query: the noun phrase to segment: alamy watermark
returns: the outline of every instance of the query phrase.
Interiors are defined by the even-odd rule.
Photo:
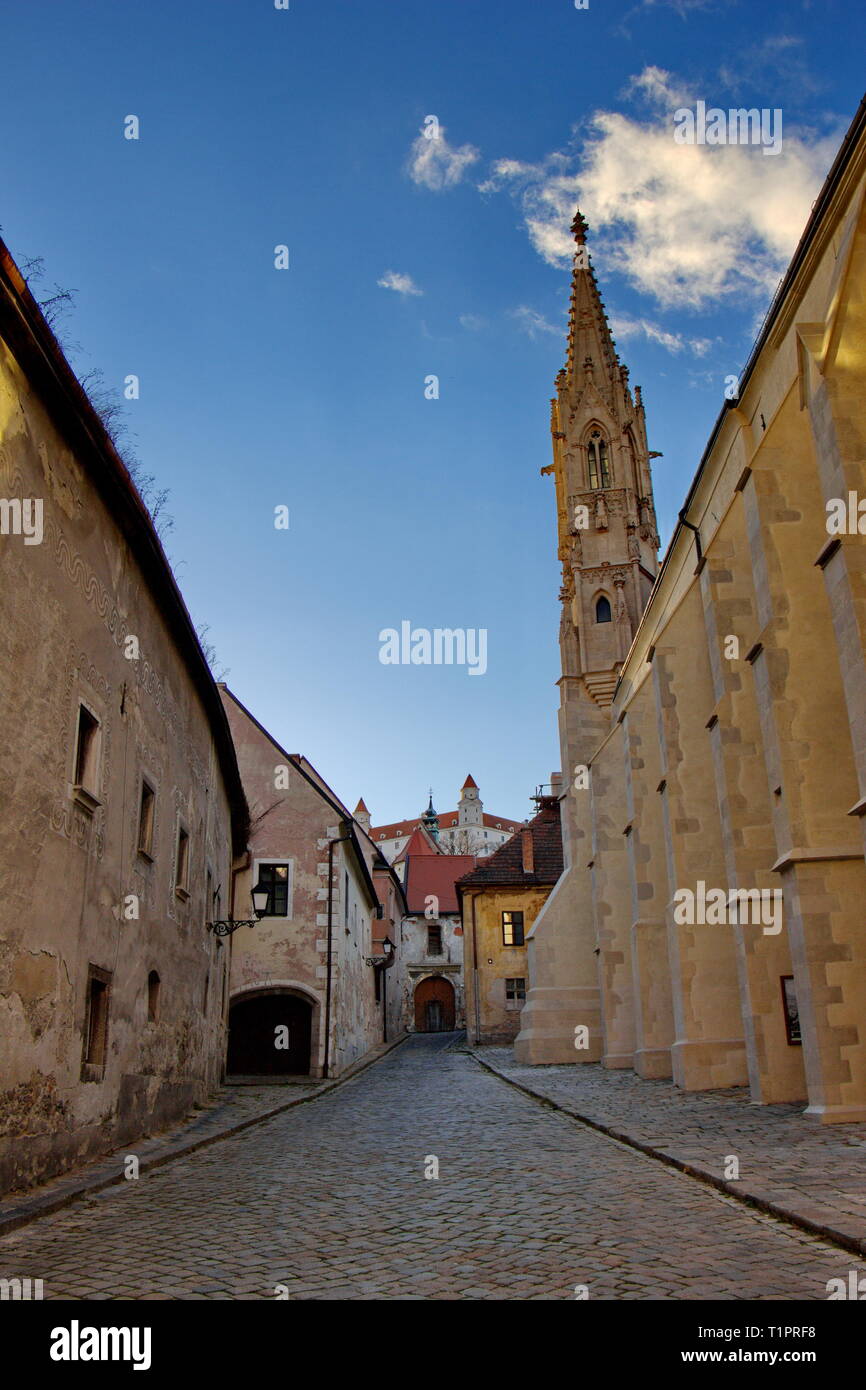
[[[410,620],[402,620],[399,631],[392,627],[379,632],[379,661],[386,665],[466,665],[470,676],[484,675],[487,668],[487,629],[441,629],[413,628]]]
[[[855,490],[849,490],[847,499],[835,498],[826,501],[826,530],[829,535],[848,534],[852,535],[866,534],[866,498],[861,500]]]
[[[43,499],[0,498],[0,535],[5,536],[9,535],[24,536],[24,545],[40,545],[43,539]]]
[[[779,155],[782,147],[782,110],[778,108],[739,108],[726,110],[713,107],[708,109],[704,100],[698,100],[694,109],[681,107],[673,113],[674,139],[678,144],[719,146],[724,145],[748,145],[761,146],[763,155]]]
[[[678,888],[674,894],[674,922],[678,925],[762,925],[764,935],[777,935],[782,929],[783,895],[782,889],[738,889],[708,888],[703,880],[697,880],[696,890]]]

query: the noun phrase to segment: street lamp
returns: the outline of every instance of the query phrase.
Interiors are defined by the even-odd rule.
[[[260,919],[267,914],[270,902],[271,888],[260,878],[251,891],[252,908],[255,915],[252,919],[219,919],[207,924],[207,929],[219,937],[228,936],[241,927],[255,927]]]
[[[387,968],[391,963],[394,950],[394,943],[386,936],[381,944],[384,955],[380,956],[373,956],[365,958],[365,962],[368,966],[372,966],[380,968]]]
[[[259,881],[252,890],[251,896],[254,911],[257,921],[266,914],[268,909],[270,896],[270,888],[259,879]]]
[[[382,1006],[383,1042],[388,1042],[387,1029],[387,976],[386,971],[394,964],[395,958],[394,953],[395,949],[394,944],[387,935],[381,943],[383,955],[365,958],[367,965],[374,967],[377,972],[377,1001],[379,996],[378,983],[381,978],[382,990]]]

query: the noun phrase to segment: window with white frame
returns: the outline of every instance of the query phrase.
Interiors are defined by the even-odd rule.
[[[269,889],[269,903],[265,916],[287,919],[292,917],[293,865],[292,860],[269,858],[254,860],[252,884],[262,883]]]

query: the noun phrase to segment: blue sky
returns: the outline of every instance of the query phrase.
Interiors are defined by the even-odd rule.
[[[127,374],[139,375],[142,395],[125,408],[128,443],[170,498],[167,549],[194,620],[206,624],[231,688],[286,748],[305,754],[352,807],[360,793],[380,823],[420,812],[431,785],[438,808],[450,809],[469,770],[489,811],[522,818],[535,785],[557,768],[558,586],[552,481],[538,472],[550,459],[548,400],[563,357],[569,276],[567,226],[578,199],[590,223],[590,246],[621,355],[645,394],[663,546],[723,398],[725,377],[743,366],[763,313],[861,94],[866,11],[838,0],[815,3],[592,0],[584,12],[562,0],[291,0],[288,12],[264,0],[148,0],[147,4],[5,1],[1,171],[1,232],[17,258],[44,257],[43,297],[57,284],[78,291],[60,333],[80,374],[99,369],[118,400]],[[672,110],[697,101],[783,110],[784,143],[778,157],[739,147],[682,151],[672,143]],[[488,670],[380,665],[378,632],[406,619],[418,627],[487,628]],[[435,154],[420,133],[429,114],[441,125]],[[123,139],[126,115],[139,116],[140,140]],[[289,270],[274,269],[274,246],[289,246]],[[274,529],[274,507],[289,507],[289,530]],[[439,400],[424,399],[425,377],[439,376]]]

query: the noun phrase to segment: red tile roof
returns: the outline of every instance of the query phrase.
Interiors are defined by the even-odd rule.
[[[537,815],[522,829],[490,856],[480,860],[475,869],[461,877],[458,884],[461,890],[489,885],[514,885],[555,884],[563,872],[563,854],[559,806],[556,797],[545,798]],[[527,873],[523,868],[523,834],[530,834],[532,838],[533,872]]]
[[[408,841],[394,861],[396,863],[401,862],[411,856],[426,856],[441,857],[445,852],[439,848],[423,827],[418,826],[412,833]]]
[[[461,790],[465,790],[467,787],[477,789],[477,784],[473,778],[471,774],[468,774],[466,779]]]
[[[474,867],[476,861],[473,855],[432,855],[428,853],[408,856],[404,887],[410,914],[424,914],[427,898],[434,895],[438,900],[439,913],[458,913],[459,908],[455,887],[455,881]]]
[[[414,819],[378,826],[371,826],[369,833],[371,838],[376,841],[382,838],[388,840],[410,835],[421,823],[421,816]],[[482,817],[483,826],[513,833],[521,828],[525,823],[483,812]],[[440,829],[458,828],[459,823],[458,812],[456,810],[438,814]]]

